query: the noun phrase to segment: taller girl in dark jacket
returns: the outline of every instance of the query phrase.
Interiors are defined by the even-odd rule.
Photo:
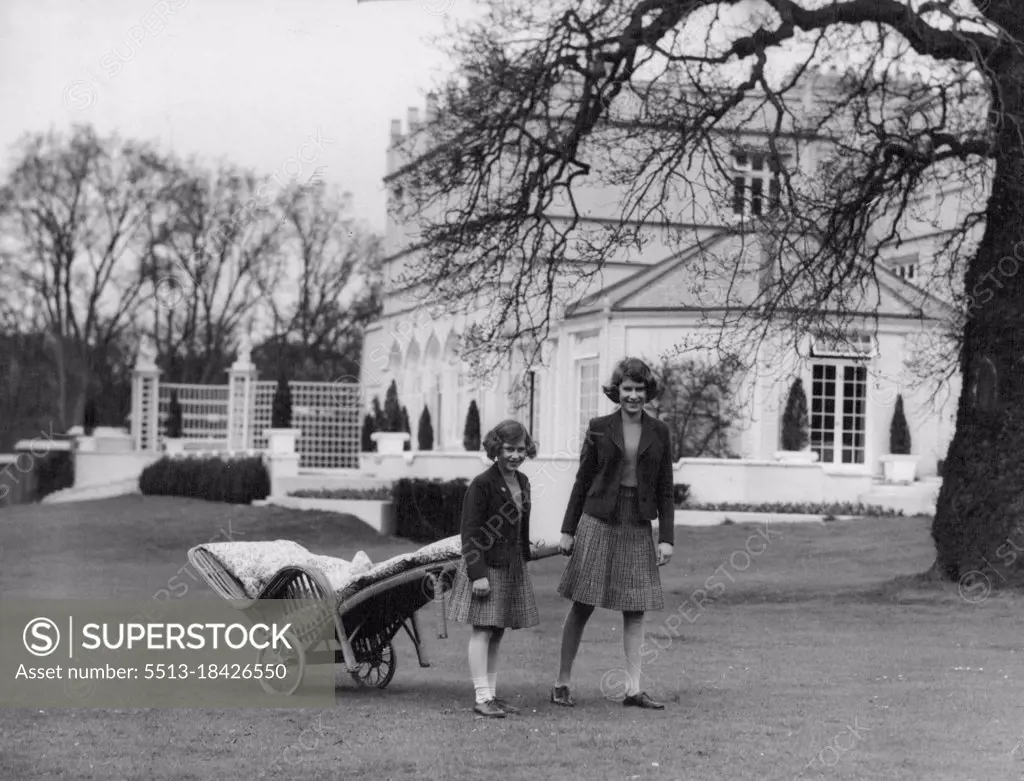
[[[639,689],[644,611],[663,609],[663,596],[657,568],[670,560],[674,538],[673,472],[671,443],[668,427],[645,412],[644,404],[657,396],[657,382],[649,367],[640,359],[628,358],[620,362],[603,392],[621,407],[612,414],[592,419],[582,446],[578,471],[562,526],[561,550],[570,556],[557,591],[573,602],[563,627],[559,672],[551,696],[552,703],[574,706],[569,687],[572,668],[585,627],[596,606],[621,611],[628,682],[623,705],[659,709],[665,708]],[[650,523],[657,516],[659,523],[659,545],[656,551]]]

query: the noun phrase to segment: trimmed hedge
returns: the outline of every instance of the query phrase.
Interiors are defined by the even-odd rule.
[[[392,499],[396,525],[396,535],[414,541],[428,543],[461,533],[461,514],[463,500],[468,489],[468,479],[458,479],[446,481],[438,479],[431,480],[403,478],[394,482],[392,489]]]
[[[35,501],[40,501],[43,497],[63,489],[73,487],[75,480],[74,458],[71,452],[66,450],[55,450],[48,453],[37,460],[35,467],[37,477],[36,484]]]
[[[0,466],[0,507],[18,504],[26,504],[38,502],[48,495],[63,489],[73,487],[75,479],[74,460],[71,451],[59,450],[52,450],[37,456],[29,449],[15,451],[16,461]]]
[[[253,500],[264,499],[270,494],[270,477],[261,457],[226,459],[215,457],[202,457],[172,458],[164,457],[145,468],[140,476],[139,485],[141,494],[179,496],[236,504],[250,504]]]

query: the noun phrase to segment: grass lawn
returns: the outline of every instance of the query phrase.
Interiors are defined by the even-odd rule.
[[[1024,778],[1024,684],[1021,679],[1022,599],[1014,594],[996,594],[974,605],[960,598],[955,584],[931,584],[913,576],[928,569],[934,556],[927,518],[902,518],[772,526],[769,541],[748,525],[677,529],[676,558],[661,570],[666,608],[648,616],[644,688],[669,704],[666,712],[637,711],[601,697],[600,680],[622,666],[621,617],[597,610],[587,631],[575,671],[576,710],[561,709],[546,702],[555,671],[561,622],[567,605],[554,591],[565,560],[558,557],[530,564],[541,615],[540,627],[505,634],[498,691],[524,710],[499,722],[474,717],[465,655],[468,627],[449,624],[449,639],[437,640],[431,605],[422,615],[434,665],[421,670],[406,634],[396,636],[397,673],[387,690],[359,690],[347,676],[339,677],[335,707],[321,710],[0,710],[0,779],[124,780],[386,779],[687,779],[892,779],[976,781]],[[186,549],[230,532],[239,540],[290,538],[314,551],[348,558],[363,548],[375,562],[418,546],[379,538],[356,521],[329,514],[136,496],[74,505],[41,505],[0,509],[0,594],[11,597],[121,596],[148,599],[186,564]],[[686,601],[702,586],[710,595],[702,612]],[[669,630],[681,608],[693,621],[682,620],[677,638]],[[190,592],[210,593],[204,583],[188,581]]]

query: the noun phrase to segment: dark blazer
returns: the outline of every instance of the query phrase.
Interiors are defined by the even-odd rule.
[[[517,509],[511,493],[498,468],[496,463],[471,481],[463,501],[461,526],[462,554],[466,562],[468,577],[472,580],[487,577],[487,566],[508,567],[517,546],[521,546],[523,558],[529,561],[530,484],[527,476],[517,471],[522,497],[523,512],[517,528],[516,523]]]
[[[614,512],[625,458],[622,413],[617,410],[611,414],[591,419],[580,455],[580,463],[561,529],[562,533],[574,534],[583,512],[602,520],[610,520]],[[637,455],[637,486],[641,518],[648,520],[659,519],[659,541],[674,544],[673,468],[670,434],[666,424],[654,418],[644,411],[641,418],[641,435]]]

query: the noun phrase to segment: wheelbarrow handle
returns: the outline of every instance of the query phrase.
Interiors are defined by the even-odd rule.
[[[543,540],[538,543],[531,545],[531,560],[536,560],[551,557],[562,553],[557,545],[546,545]]]

